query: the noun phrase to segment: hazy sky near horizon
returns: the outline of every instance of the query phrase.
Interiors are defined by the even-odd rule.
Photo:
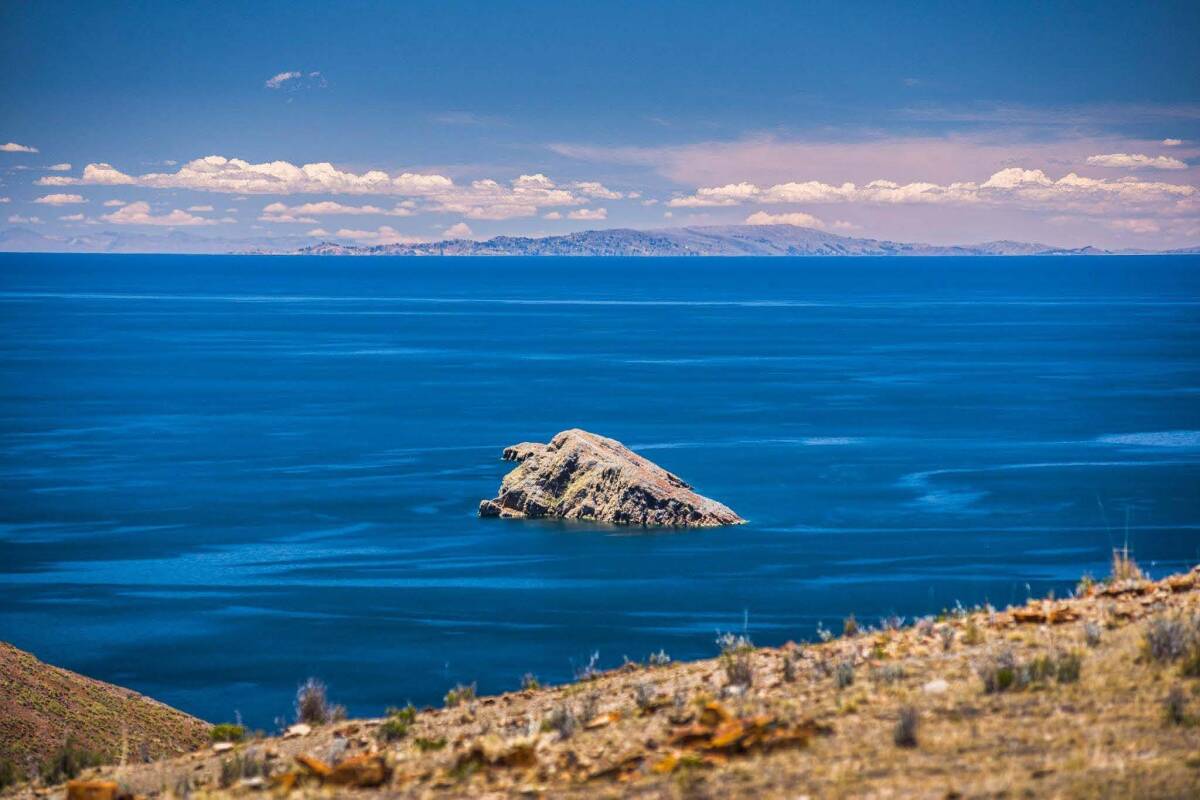
[[[114,230],[160,234],[178,230],[219,240],[307,238],[372,243],[500,234],[554,234],[589,228],[788,222],[851,235],[940,243],[1017,239],[1064,245],[1164,248],[1200,244],[1200,3],[1037,3],[527,2],[287,3],[43,2],[0,4],[0,228],[22,227],[55,237]]]

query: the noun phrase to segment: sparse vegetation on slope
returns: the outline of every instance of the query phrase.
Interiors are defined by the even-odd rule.
[[[148,761],[185,753],[208,742],[209,724],[134,692],[43,663],[34,656],[5,643],[0,643],[0,783],[25,779],[35,773],[55,782],[72,777],[84,768],[100,763]]]
[[[116,780],[133,792],[148,794],[201,790],[234,797],[266,786],[296,798],[342,794],[369,797],[694,797],[897,796],[1195,797],[1200,790],[1200,681],[1187,667],[1200,611],[1200,569],[1156,582],[1134,577],[1093,583],[1082,597],[1032,601],[1017,608],[959,610],[903,628],[889,622],[820,643],[758,649],[740,635],[722,636],[712,660],[601,670],[590,658],[584,681],[563,686],[524,689],[495,697],[465,697],[440,709],[392,711],[385,719],[340,722],[153,764],[93,770],[91,776]]]

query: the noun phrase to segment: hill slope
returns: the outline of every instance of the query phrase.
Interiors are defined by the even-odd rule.
[[[393,714],[390,719],[338,722],[233,746],[225,745],[157,764],[95,770],[88,779],[110,780],[137,794],[202,789],[211,797],[243,796],[272,784],[283,797],[432,797],[854,797],[959,798],[966,797],[1195,798],[1200,791],[1200,567],[1156,583],[1135,577],[1087,587],[1077,600],[1035,600],[1014,609],[951,612],[904,629],[886,625],[817,644],[760,649],[732,637],[721,659],[651,666],[633,664],[571,684],[478,698],[469,693],[446,708]]]
[[[55,755],[68,741],[81,750],[112,762],[120,760],[123,753],[128,760],[163,758],[192,750],[208,741],[209,724],[132,691],[43,663],[31,654],[0,641],[0,762],[10,762],[23,771],[31,761],[40,766]]]

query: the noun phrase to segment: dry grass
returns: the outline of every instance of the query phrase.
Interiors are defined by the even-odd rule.
[[[98,681],[43,663],[31,654],[0,641],[0,771],[13,770],[19,774],[53,767],[54,760],[70,768],[74,763],[95,761],[115,762],[123,758],[130,761],[171,756],[198,748],[208,742],[210,725],[200,720],[124,688]]]
[[[1031,602],[1017,613],[980,611],[901,630],[873,630],[801,648],[738,648],[756,679],[734,694],[727,694],[728,674],[721,657],[652,668],[632,666],[589,676],[588,682],[477,698],[473,703],[414,714],[405,736],[391,741],[372,734],[384,720],[360,720],[321,727],[308,736],[238,745],[238,752],[258,747],[273,782],[296,781],[293,797],[351,794],[366,797],[789,797],[944,797],[1179,798],[1200,796],[1200,679],[1188,676],[1185,658],[1161,660],[1146,655],[1146,634],[1159,618],[1191,619],[1200,613],[1199,568],[1173,583],[1097,584],[1083,598]],[[182,777],[221,797],[222,765],[232,756],[209,753],[101,774],[117,776],[131,790],[148,794],[172,788]],[[339,740],[345,756],[378,752],[392,769],[382,790],[324,787],[294,759],[303,753],[325,759]],[[1023,676],[1020,689],[987,693],[976,666],[1000,652]],[[847,664],[860,678],[837,689],[840,664]],[[1088,622],[1105,630],[1098,640],[1088,635]],[[227,765],[225,782],[237,773]]]

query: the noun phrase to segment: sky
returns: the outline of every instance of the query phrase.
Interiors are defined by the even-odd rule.
[[[180,232],[213,240],[215,250],[243,241],[380,243],[563,233],[594,228],[651,228],[727,224],[796,224],[845,235],[944,244],[1010,239],[1060,245],[1163,249],[1200,245],[1200,3],[845,2],[339,2],[335,3],[75,2],[5,0],[0,8],[0,232],[18,227],[61,240],[105,231],[158,236]]]

